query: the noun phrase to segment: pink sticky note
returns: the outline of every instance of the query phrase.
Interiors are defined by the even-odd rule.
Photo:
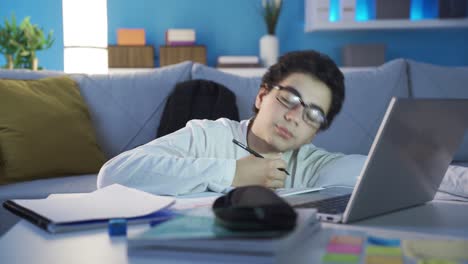
[[[361,246],[352,245],[342,244],[329,244],[327,247],[327,252],[332,253],[339,253],[354,254],[359,255],[361,252]]]

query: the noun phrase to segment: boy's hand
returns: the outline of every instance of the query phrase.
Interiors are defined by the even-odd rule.
[[[232,186],[236,187],[250,185],[261,185],[270,188],[283,188],[286,177],[287,176],[284,171],[277,170],[280,168],[286,168],[286,162],[281,159],[281,154],[280,153],[273,155],[269,155],[268,158],[258,158],[252,155],[247,156],[236,161],[236,170],[232,185]]]

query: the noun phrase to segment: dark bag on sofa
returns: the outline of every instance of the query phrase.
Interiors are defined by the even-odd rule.
[[[222,117],[239,121],[239,115],[236,103],[235,94],[223,85],[212,81],[204,80],[189,80],[177,84],[167,100],[157,133],[157,137],[164,136],[184,127],[189,120],[196,119],[204,119],[215,120]]]

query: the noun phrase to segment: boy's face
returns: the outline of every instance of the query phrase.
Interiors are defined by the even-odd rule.
[[[300,104],[290,110],[276,99],[279,92],[277,89],[268,90],[262,87],[259,92],[256,98],[255,105],[259,110],[251,129],[253,133],[271,147],[270,152],[283,152],[300,148],[304,144],[310,143],[318,131],[317,127],[312,126],[304,121],[303,116],[304,107]],[[320,108],[326,116],[330,109],[332,96],[331,91],[326,84],[319,80],[308,75],[300,73],[293,73],[278,84],[282,86],[294,88],[301,96],[306,105],[314,104]]]

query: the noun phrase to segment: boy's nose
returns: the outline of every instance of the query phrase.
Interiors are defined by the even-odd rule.
[[[303,110],[301,105],[299,105],[297,106],[287,110],[284,116],[286,120],[290,121],[294,121],[297,125],[302,118],[302,110]]]

